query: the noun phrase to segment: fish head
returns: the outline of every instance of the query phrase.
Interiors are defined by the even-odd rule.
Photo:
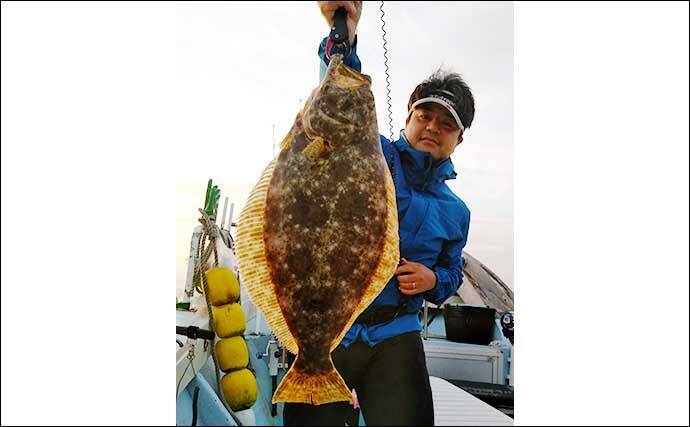
[[[310,140],[322,138],[330,148],[336,148],[341,145],[366,140],[366,135],[372,134],[372,128],[377,135],[376,113],[373,95],[371,91],[371,77],[354,71],[343,63],[341,55],[335,55],[331,60],[325,77],[321,84],[313,90],[302,111],[302,122],[305,133]]]

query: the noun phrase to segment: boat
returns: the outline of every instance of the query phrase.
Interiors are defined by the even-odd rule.
[[[458,292],[439,307],[427,302],[419,313],[424,327],[422,335],[432,390],[436,425],[513,425],[513,292],[490,269],[468,253],[463,252],[464,281]],[[286,350],[272,332],[262,315],[241,285],[239,301],[247,321],[243,335],[249,351],[249,368],[255,376],[259,394],[251,408],[235,412],[227,405],[219,388],[221,372],[216,367],[216,359],[212,353],[214,337],[205,298],[194,286],[194,271],[197,266],[204,227],[199,225],[192,230],[185,288],[177,300],[176,377],[176,425],[282,425],[282,403],[271,404],[272,395],[290,366]],[[227,248],[234,271],[238,274],[234,235],[233,204],[226,222],[227,197],[221,219],[215,222],[216,211],[209,212],[219,240]],[[359,412],[359,418],[351,424],[366,425],[363,415]],[[483,322],[483,332],[477,334],[476,326]]]

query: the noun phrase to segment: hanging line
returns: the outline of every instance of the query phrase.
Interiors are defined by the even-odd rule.
[[[384,0],[383,2],[382,0],[380,5],[381,17],[380,17],[382,24],[381,28],[382,30],[382,34],[384,54],[384,62],[386,78],[387,101],[387,105],[389,128],[389,138],[390,142],[393,142],[393,133],[392,112],[390,82],[390,78],[388,62],[388,53],[386,37],[385,22],[384,17],[385,13],[383,9]]]

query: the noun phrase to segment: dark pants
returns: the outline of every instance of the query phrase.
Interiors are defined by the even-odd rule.
[[[413,332],[391,338],[371,347],[361,341],[354,342],[348,349],[341,345],[332,352],[333,362],[350,389],[356,390],[363,417],[368,426],[379,425],[393,425],[397,426],[418,425],[432,426],[434,422],[432,395],[427,370],[422,340],[419,333]],[[283,413],[284,426],[308,425],[358,425],[358,412],[347,402],[337,402],[328,404],[318,405],[295,403],[285,403]]]

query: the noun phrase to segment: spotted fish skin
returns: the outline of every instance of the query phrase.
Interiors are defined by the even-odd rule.
[[[336,347],[356,318],[378,295],[393,274],[399,258],[398,222],[394,187],[380,145],[370,78],[345,66],[339,54],[332,58],[324,81],[313,91],[282,144],[280,153],[263,172],[240,215],[237,237],[237,252],[240,263],[240,274],[252,300],[262,312],[275,335],[297,358],[279,385],[273,397],[273,402],[299,402],[315,404],[352,400],[352,394],[332,363],[330,352]]]
[[[266,203],[265,242],[266,254],[279,304],[289,328],[293,333],[303,356],[296,361],[296,366],[308,374],[322,373],[332,369],[329,348],[349,319],[370,282],[383,250],[387,216],[385,177],[387,171],[379,143],[373,97],[368,84],[338,86],[336,79],[326,79],[308,102],[300,121],[299,117],[292,131],[293,141],[280,155],[276,164]],[[307,147],[320,139],[316,153],[311,153]]]

